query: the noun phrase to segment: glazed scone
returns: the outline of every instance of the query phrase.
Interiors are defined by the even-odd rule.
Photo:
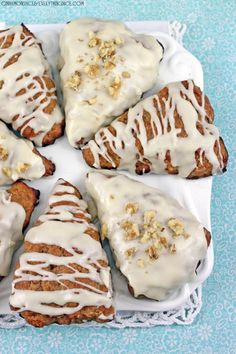
[[[82,18],[67,24],[61,34],[60,39],[60,46],[61,58],[60,62],[61,72],[61,81],[66,119],[66,131],[70,144],[75,147],[79,147],[90,138],[102,126],[108,123],[138,101],[143,93],[153,87],[157,79],[159,66],[163,53],[163,48],[155,38],[149,35],[135,34],[122,23],[117,21],[96,19],[97,18]]]
[[[114,309],[112,303],[112,294],[110,272],[106,255],[101,246],[98,232],[96,228],[91,222],[91,217],[87,209],[87,204],[81,198],[79,191],[69,183],[61,179],[57,183],[49,199],[48,206],[44,214],[40,216],[36,223],[28,232],[25,238],[24,252],[19,261],[12,286],[12,294],[10,298],[10,304],[12,309],[18,312],[31,324],[37,327],[41,327],[52,323],[67,324],[92,320],[99,322],[105,322],[111,320],[114,315]]]
[[[158,190],[124,176],[107,171],[89,172],[86,181],[87,191],[94,200],[97,206],[99,219],[101,223],[102,236],[108,239],[118,268],[127,279],[130,291],[136,297],[143,296],[157,300],[164,300],[183,285],[196,279],[196,270],[200,262],[204,260],[211,237],[210,233],[202,226],[190,212],[179,205],[177,201]]]
[[[51,144],[59,137],[63,134],[64,120],[60,109],[57,103],[57,98],[55,85],[51,75],[49,66],[42,51],[40,43],[30,31],[23,24],[4,30],[0,30],[0,118],[5,122],[12,125],[13,129],[17,131],[24,137],[33,141],[36,145],[41,146]]]
[[[28,186],[22,182],[16,182],[11,186],[9,190],[0,189],[0,277],[7,276],[9,272],[13,254],[23,240],[23,231],[29,223],[31,215],[38,201],[39,193],[40,192]]]
[[[52,175],[55,170],[55,165],[49,160],[38,152],[31,141],[24,139],[16,137],[14,133],[10,131],[4,123],[0,121],[0,185],[7,184],[14,182],[19,179],[34,180],[42,177],[43,176],[48,176]]]
[[[217,128],[213,125],[214,112],[209,100],[193,82],[189,81],[177,82],[169,84],[158,93],[139,102],[105,128],[101,128],[94,137],[83,149],[83,157],[89,165],[96,168],[123,169],[139,175],[150,172],[158,174],[176,174],[185,178],[199,178],[221,173],[226,171],[228,156],[226,148]]]

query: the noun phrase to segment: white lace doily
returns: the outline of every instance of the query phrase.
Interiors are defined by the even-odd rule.
[[[158,325],[170,325],[175,324],[184,325],[191,324],[201,309],[202,303],[202,288],[200,285],[191,295],[187,301],[180,307],[169,311],[149,312],[136,312],[118,311],[113,321],[103,324],[99,324],[95,322],[89,322],[81,324],[76,324],[71,326],[80,326],[84,327],[97,326],[101,326],[109,328],[141,327],[150,327]],[[26,321],[17,314],[0,314],[0,328],[10,329],[19,328],[27,325]],[[186,30],[186,25],[180,23],[175,21],[169,23],[169,35],[173,38],[181,44],[182,44],[183,36]]]
[[[151,313],[149,312],[127,312],[121,311],[117,313],[114,320],[108,323],[103,324],[99,324],[93,321],[81,324],[74,324],[73,326],[91,327],[92,326],[101,326],[109,328],[141,327],[152,327],[158,325],[170,325],[175,324],[184,325],[191,324],[199,312],[201,308],[202,304],[201,298],[202,294],[200,286],[193,292],[187,302],[179,308],[168,311]],[[5,315],[0,315],[0,328],[11,329],[19,328],[28,325],[25,320],[18,315],[10,314]]]

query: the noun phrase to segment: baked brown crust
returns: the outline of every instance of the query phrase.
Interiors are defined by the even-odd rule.
[[[84,266],[74,263],[69,263],[69,267],[66,265],[55,265],[51,264],[43,269],[52,273],[60,275],[78,271],[78,277],[76,277],[76,282],[68,279],[63,279],[59,281],[55,280],[48,280],[42,277],[42,280],[22,280],[15,282],[14,289],[38,291],[52,291],[70,289],[83,289],[93,291],[88,286],[92,287],[106,293],[108,290],[104,284],[100,284],[88,277],[80,277],[79,273],[89,273],[88,269]],[[90,320],[94,320],[101,323],[109,321],[104,317],[113,317],[114,313],[113,305],[107,308],[102,305],[100,306],[86,306],[71,314],[52,316],[46,315],[28,310],[20,312],[21,316],[30,324],[36,327],[42,327],[53,323],[64,324],[79,323]],[[50,254],[59,257],[69,257],[73,255],[64,248],[55,245],[47,244],[45,239],[45,243],[32,243],[28,241],[24,241],[24,253],[29,253],[33,252],[36,256],[39,253]],[[50,216],[50,221],[56,221],[60,220],[58,213],[51,209],[57,206],[78,206],[74,201],[67,201],[63,199],[50,205],[44,215]],[[87,211],[85,213],[81,212],[77,212],[71,211],[71,216],[74,221],[66,220],[63,222],[69,222],[80,223],[84,220],[90,223],[90,217]],[[85,232],[90,237],[99,242],[100,238],[98,231],[92,227],[88,227]],[[65,180],[59,185],[72,187],[74,191],[70,194],[82,199],[81,195],[78,189]],[[99,264],[103,267],[108,267],[108,263],[102,259],[98,260],[96,265],[91,258],[91,265],[96,268],[98,272],[100,271]],[[62,306],[73,308],[79,304],[71,301]],[[69,193],[57,192],[54,191],[53,196],[65,196]],[[34,227],[38,226],[44,222],[40,218],[35,222]],[[54,302],[46,305],[53,307],[62,307]],[[37,264],[36,260],[28,262],[28,264]],[[11,309],[14,311],[20,310],[11,305]],[[81,254],[80,250],[73,248],[76,253]],[[23,271],[29,274],[35,274],[34,272],[28,271]],[[18,262],[16,269],[21,266]]]
[[[112,121],[112,123],[106,127],[101,129],[97,134],[103,139],[103,146],[99,151],[98,156],[99,166],[96,165],[96,167],[107,169],[114,169],[119,168],[121,161],[121,157],[116,153],[116,149],[112,148],[112,140],[111,142],[105,139],[106,129],[115,137],[117,136],[117,132]],[[136,154],[135,173],[139,175],[145,174],[152,171],[152,163],[145,154],[142,143],[139,139],[137,132],[139,132],[139,123],[137,118],[136,123],[137,130],[132,132],[131,138],[135,139]],[[212,175],[213,167],[212,163],[207,158],[204,151],[201,155],[199,149],[195,151],[195,156],[196,166],[186,178],[191,179],[195,179],[210,176]],[[164,102],[168,101],[169,95],[168,87],[165,87],[157,94],[161,107],[158,106],[156,96],[153,99],[153,106],[155,107],[162,129],[162,135],[163,133],[163,117],[165,117],[165,107]],[[220,137],[218,141],[215,141],[214,152],[218,159],[221,171],[225,173],[228,159],[228,153],[226,147],[222,138]],[[142,117],[146,132],[147,141],[153,139],[154,135],[159,134],[155,124],[152,124],[149,112],[144,110]],[[170,151],[167,148],[164,161],[166,174],[179,174],[179,167],[172,164]],[[205,119],[209,124],[213,124],[214,120],[214,111],[207,96],[204,96],[204,101]],[[180,138],[185,138],[188,136],[185,130],[182,119],[176,108],[174,112],[175,127],[182,130],[176,135]],[[95,159],[94,154],[88,143],[82,150],[83,156],[87,164],[92,167],[95,167]],[[203,106],[202,99],[203,96],[200,88],[194,85],[193,89],[193,93],[199,105]],[[200,134],[204,135],[204,129],[202,124],[200,115],[198,113],[198,119],[196,127]],[[128,111],[117,118],[117,121],[127,125],[128,121]],[[182,85],[186,88],[188,88],[189,82],[183,80]],[[91,142],[101,148],[95,137]],[[168,131],[172,130],[171,129],[170,125],[167,130]],[[185,99],[191,102],[186,96]],[[157,153],[156,159],[159,158]]]
[[[53,175],[53,174],[55,171],[55,164],[50,160],[45,157],[46,156],[41,155],[39,151],[35,148],[34,147],[33,152],[36,154],[41,157],[45,168],[45,172],[44,175],[45,177]]]
[[[30,119],[22,119],[20,112],[12,117],[8,117],[11,121],[12,126],[16,130],[25,138],[31,140],[36,143],[38,135],[42,133],[39,129],[37,133],[30,125],[31,120],[36,118],[31,114],[39,110],[41,105],[47,103],[43,111],[43,112],[48,114],[48,119],[52,118],[57,105],[56,90],[55,84],[48,70],[46,69],[42,76],[31,76],[31,84],[26,87],[22,84],[22,89],[17,92],[16,96],[27,96],[25,99],[25,105],[29,100],[32,108],[28,115]],[[21,24],[20,45],[18,45],[19,51],[15,54],[5,63],[3,68],[7,68],[7,66],[13,65],[18,60],[21,55],[21,47],[39,47],[45,59],[46,59],[42,49],[42,47],[32,32],[23,24]],[[64,131],[64,120],[60,119],[60,122],[56,122],[51,128],[50,130],[46,131],[41,144],[37,143],[37,145],[44,146],[53,144],[56,139],[63,135]],[[0,56],[1,57],[5,55],[5,50],[14,46],[14,40],[16,33],[12,33],[11,28],[0,31],[0,51],[3,50]],[[24,84],[24,79],[32,74],[26,72],[25,74],[15,78],[16,82],[20,81]],[[4,86],[4,81],[0,81],[0,91]],[[38,87],[38,93],[35,94],[35,87]],[[29,99],[30,92],[32,92],[32,95]],[[41,100],[39,104],[39,96]]]
[[[11,201],[20,204],[24,209],[26,213],[23,229],[25,229],[28,225],[30,221],[30,219],[35,207],[38,203],[40,194],[40,191],[33,188],[21,181],[16,181],[18,182],[13,183],[11,187],[7,190],[8,192],[11,196]]]

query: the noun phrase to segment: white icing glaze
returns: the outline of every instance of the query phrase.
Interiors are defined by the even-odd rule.
[[[165,299],[174,291],[190,281],[194,281],[196,277],[195,271],[199,260],[202,260],[206,256],[207,244],[203,227],[190,212],[179,205],[177,201],[169,197],[158,190],[131,179],[123,175],[120,175],[109,172],[99,171],[99,172],[89,172],[86,182],[86,186],[87,190],[95,201],[98,209],[98,214],[100,222],[107,225],[107,236],[115,257],[117,266],[125,276],[133,289],[135,296],[142,295],[158,300]],[[176,249],[176,253],[172,254],[165,251],[160,254],[158,259],[150,261],[149,256],[145,251],[152,243],[152,239],[142,244],[139,238],[129,240],[125,239],[125,232],[121,226],[122,222],[127,219],[139,226],[140,230],[143,226],[143,216],[145,212],[151,210],[156,211],[157,219],[165,228],[161,235],[166,237],[168,243],[175,243]],[[167,225],[168,220],[172,218],[176,218],[182,221],[185,227],[185,231],[191,236],[185,239],[182,235],[173,239],[172,232]],[[128,214],[125,208],[128,203],[135,203],[139,206],[136,213],[132,215]],[[127,258],[126,251],[131,248],[135,248],[136,252],[132,258]],[[137,263],[139,259],[144,260],[144,267],[138,267]]]
[[[121,158],[118,169],[127,169],[134,173],[138,153],[140,162],[145,158],[151,162],[150,171],[159,174],[167,174],[165,159],[167,150],[170,150],[171,161],[172,165],[178,167],[179,175],[187,178],[196,166],[195,153],[200,148],[200,155],[204,154],[212,165],[212,174],[221,173],[223,166],[222,156],[220,163],[214,151],[214,145],[216,141],[219,147],[219,131],[215,126],[207,121],[204,106],[204,94],[202,94],[202,105],[199,105],[193,92],[194,84],[190,79],[188,89],[180,82],[178,82],[167,85],[169,95],[167,100],[163,99],[162,104],[164,105],[166,114],[162,114],[160,99],[157,94],[149,97],[141,101],[132,108],[128,109],[128,119],[127,124],[119,122],[118,118],[110,124],[116,131],[116,137],[106,127],[99,130],[95,135],[94,140],[89,141],[88,146],[90,148],[95,160],[93,167],[100,168],[99,154],[109,161],[113,167],[117,167],[107,150],[106,144],[109,143],[110,149]],[[174,112],[176,108],[182,120],[187,136],[186,138],[177,137],[182,128],[175,128]],[[144,111],[148,112],[151,118],[152,129],[153,137],[148,141],[147,134],[143,118]],[[135,143],[136,140],[131,132],[135,132],[143,147],[143,155],[140,155]],[[204,130],[203,136],[196,127],[198,121],[201,123]],[[157,106],[160,113],[158,118],[157,111],[153,101],[157,101]],[[168,132],[168,124],[172,128]],[[184,94],[184,98],[180,95]]]
[[[19,203],[11,202],[11,198],[8,192],[4,190],[0,190],[0,276],[7,276],[9,272],[12,258],[13,254],[15,250],[18,246],[19,241],[23,239],[22,230],[25,218],[25,210]]]
[[[71,145],[76,147],[79,140],[83,138],[87,140],[102,126],[108,123],[115,117],[134,104],[139,100],[143,92],[147,91],[154,85],[157,78],[160,59],[162,58],[162,49],[160,45],[154,37],[148,35],[136,34],[129,30],[123,23],[116,21],[105,21],[92,18],[81,18],[81,19],[73,21],[66,25],[60,36],[60,46],[61,54],[60,65],[62,68],[61,73],[61,77],[66,117],[66,130],[69,141]],[[93,47],[89,47],[89,36],[90,32],[94,33],[96,37],[105,41],[112,41],[119,38],[123,43],[115,45],[115,56],[116,66],[111,70],[106,70],[103,65],[103,61],[100,58],[96,59],[99,49],[99,44]],[[108,89],[115,77],[121,77],[121,85],[117,97],[113,97],[108,93]],[[69,78],[77,71],[79,71],[81,82],[77,90],[74,90],[67,85]],[[99,73],[96,78],[90,78],[86,72],[86,65],[96,63],[99,67]],[[130,78],[124,78],[121,72],[129,72]],[[96,96],[96,102],[90,105],[88,101]]]
[[[45,167],[42,158],[33,152],[34,147],[32,142],[28,141],[24,139],[17,138],[7,127],[4,123],[0,121],[0,185],[9,184],[21,178],[32,180],[37,179],[43,176],[45,172]],[[1,157],[1,151],[6,151],[8,156],[6,159]],[[10,168],[11,170],[10,174],[3,173],[5,168]],[[24,170],[25,163],[27,168]]]
[[[60,123],[63,119],[61,112],[57,104],[51,114],[46,113],[45,110],[51,100],[57,100],[55,87],[48,89],[42,79],[39,83],[34,77],[51,76],[49,66],[41,50],[37,40],[30,36],[27,37],[23,32],[23,28],[19,25],[11,28],[5,32],[0,33],[0,37],[7,35],[0,47],[0,81],[5,82],[0,90],[0,99],[1,103],[0,110],[0,118],[7,123],[11,123],[14,129],[17,130],[24,136],[24,130],[28,127],[32,128],[36,136],[30,139],[41,147],[43,138],[51,129],[55,123]],[[7,48],[3,48],[7,38],[12,35],[15,35],[11,46]],[[13,56],[17,56],[20,52],[20,56],[14,64],[4,67],[8,61]],[[15,95],[25,88],[26,93]],[[20,115],[17,119],[13,120],[16,115]],[[24,39],[20,38],[24,34]],[[22,79],[17,79],[22,76]]]
[[[85,202],[74,195],[75,189],[72,187],[63,185],[65,181],[60,179],[57,183],[49,200],[49,206],[44,214],[38,220],[42,222],[40,225],[32,227],[26,235],[25,240],[34,244],[41,243],[58,246],[64,249],[72,255],[61,257],[46,253],[24,253],[20,258],[20,268],[15,271],[15,276],[20,278],[13,280],[12,290],[12,294],[10,298],[10,302],[13,307],[19,308],[19,312],[28,310],[52,316],[75,313],[86,306],[104,306],[108,308],[112,305],[112,295],[110,273],[110,268],[99,263],[100,260],[107,262],[106,255],[101,246],[100,242],[89,236],[86,231],[91,228],[96,229],[94,225],[90,223],[90,216],[87,212],[87,206]],[[55,281],[63,285],[63,281],[70,281],[82,285],[86,285],[86,289],[76,288],[70,289],[65,286],[64,290],[48,291],[42,291],[20,290],[15,288],[16,282],[25,281],[37,281],[35,280]],[[50,265],[65,266],[74,271],[70,273],[55,273],[43,269]],[[106,287],[106,291],[99,290],[96,286],[83,283],[83,277]],[[79,265],[88,270],[88,273],[83,273],[73,268],[73,263]],[[63,306],[69,302],[77,303],[77,307],[69,307]],[[24,274],[25,269],[35,272],[35,275]],[[32,265],[27,263],[30,261],[39,261],[41,264]],[[48,305],[54,303],[62,307],[53,307]],[[103,316],[99,319],[111,319],[109,314],[108,318]],[[74,203],[74,205],[67,205],[68,201]],[[53,204],[60,202],[60,205],[56,206]],[[83,253],[78,254],[77,250]]]

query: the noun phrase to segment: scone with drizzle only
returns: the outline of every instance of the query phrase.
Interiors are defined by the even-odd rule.
[[[28,225],[30,221],[31,215],[38,201],[39,195],[39,191],[32,188],[22,182],[16,182],[7,190],[0,188],[0,278],[8,275],[9,272],[13,254],[23,240],[23,231]]]
[[[130,291],[136,297],[143,296],[157,300],[163,300],[187,283],[195,280],[198,265],[205,259],[211,237],[210,232],[205,229],[188,210],[184,208],[175,200],[156,189],[119,174],[99,171],[100,172],[89,172],[86,181],[86,187],[88,192],[95,201],[102,230],[102,236],[108,239],[118,268],[127,279]]]
[[[33,143],[25,139],[19,138],[12,132],[10,131],[4,123],[0,121],[0,185],[7,184],[14,182],[19,179],[33,180],[38,179],[44,176],[49,176],[53,174],[55,170],[55,165],[49,160],[45,157],[40,154],[38,150],[34,147]]]
[[[108,123],[138,101],[143,93],[153,87],[157,79],[160,61],[163,55],[163,49],[159,42],[152,36],[132,33],[123,23],[116,21],[91,18],[83,18],[67,23],[60,36],[60,45],[61,59],[59,64],[61,68],[60,72],[66,119],[66,131],[70,144],[75,147],[79,147],[90,138],[101,127]]]
[[[36,145],[41,146],[52,144],[55,140],[63,134],[64,123],[64,119],[58,104],[55,84],[52,78],[49,65],[42,51],[42,48],[40,43],[27,27],[22,24],[0,31],[0,118],[5,122],[12,125],[13,129],[19,132],[23,137],[33,141]]]
[[[87,163],[92,167],[112,169],[123,169],[140,175],[150,172],[158,174],[176,174],[185,178],[199,178],[222,173],[226,171],[228,156],[227,150],[218,130],[214,124],[214,111],[207,97],[190,79],[189,81],[177,82],[168,85],[155,95],[145,98],[106,127],[99,130],[94,137],[83,149],[83,155]]]
[[[31,324],[37,327],[41,327],[52,323],[67,324],[92,320],[99,322],[105,322],[113,319],[114,313],[112,302],[112,293],[110,273],[106,255],[101,246],[98,232],[96,228],[91,222],[91,217],[87,209],[87,204],[82,199],[78,189],[62,179],[59,179],[49,199],[48,206],[44,214],[40,216],[36,223],[26,234],[24,246],[24,253],[20,257],[12,287],[12,294],[10,298],[10,304],[12,309],[18,312]]]

